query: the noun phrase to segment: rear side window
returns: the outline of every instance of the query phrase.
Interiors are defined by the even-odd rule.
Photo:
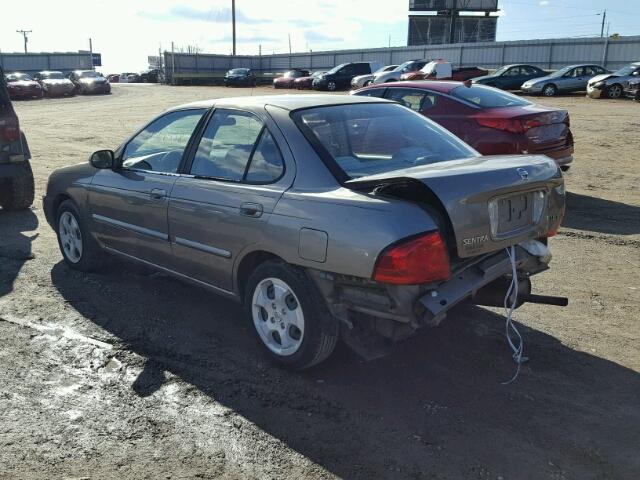
[[[385,88],[371,88],[373,89],[369,89],[361,91],[356,93],[357,96],[365,96],[381,98],[384,96]]]
[[[272,136],[267,129],[263,129],[262,134],[251,158],[246,177],[247,183],[270,183],[276,180],[282,175],[284,168],[284,164],[282,156]]]
[[[512,94],[489,87],[479,85],[469,86],[461,86],[454,89],[449,93],[454,97],[473,104],[481,108],[489,108],[530,105],[530,102]]]

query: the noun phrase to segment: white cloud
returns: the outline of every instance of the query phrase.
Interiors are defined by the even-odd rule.
[[[30,51],[75,51],[88,48],[89,36],[93,39],[94,51],[102,52],[105,72],[112,72],[142,69],[145,65],[147,56],[157,53],[159,47],[169,50],[172,41],[181,46],[196,45],[205,52],[231,53],[231,29],[229,17],[230,0],[189,0],[188,4],[175,0],[70,0],[62,3],[45,0],[13,3],[11,9],[3,9],[0,42],[3,51],[22,51],[22,39],[15,29],[32,29],[29,46]],[[236,0],[238,53],[253,54],[258,52],[258,45],[262,44],[264,53],[288,51],[288,35],[290,34],[294,51],[302,51],[308,47],[314,50],[383,46],[389,34],[393,34],[393,44],[400,45],[406,41],[407,1],[395,2],[368,0]]]
[[[549,0],[540,0],[539,5],[544,6],[550,5],[549,4]]]

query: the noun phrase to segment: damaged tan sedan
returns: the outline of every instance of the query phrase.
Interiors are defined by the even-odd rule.
[[[392,344],[407,337],[423,326],[436,326],[452,307],[464,301],[487,305],[502,305],[506,292],[514,307],[525,301],[555,304],[560,299],[530,295],[530,277],[548,268],[547,238],[554,235],[563,217],[565,199],[563,177],[555,163],[545,156],[482,156],[454,136],[426,118],[398,104],[376,98],[311,95],[227,98],[189,104],[164,112],[114,150],[98,150],[87,163],[60,169],[51,174],[43,204],[48,221],[57,234],[64,261],[72,268],[87,271],[98,268],[109,254],[138,262],[243,303],[246,316],[266,353],[278,362],[296,368],[305,368],[327,359],[340,337],[368,359],[386,353]]]

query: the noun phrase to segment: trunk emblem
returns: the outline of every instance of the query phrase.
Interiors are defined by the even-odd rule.
[[[516,172],[517,171],[519,175],[522,180],[527,180],[529,175],[528,171],[522,168],[517,168]]]

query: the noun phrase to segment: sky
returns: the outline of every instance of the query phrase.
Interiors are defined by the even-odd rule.
[[[68,0],[61,2],[46,0],[30,0],[26,2],[8,2],[1,7],[0,51],[5,52],[23,51],[22,37],[16,30],[32,30],[29,39],[29,51],[75,51],[89,48],[89,37],[93,42],[93,51],[103,53],[103,73],[138,71],[146,67],[147,56],[157,54],[159,48],[170,50],[172,41],[179,48],[196,47],[203,53],[231,53],[230,0]],[[237,54],[257,54],[261,44],[263,53],[284,53],[289,51],[289,35],[293,52],[351,48],[371,48],[378,47],[406,45],[408,0],[236,0]],[[640,35],[639,13],[635,4],[638,0],[499,0],[498,40],[510,40],[575,36],[598,36],[600,32],[602,10],[606,8],[610,32],[622,35]]]

